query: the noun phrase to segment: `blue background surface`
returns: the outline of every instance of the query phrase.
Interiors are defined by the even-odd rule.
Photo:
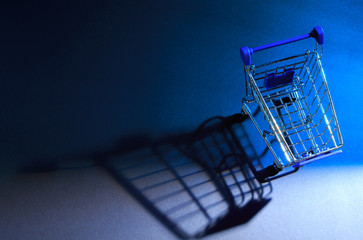
[[[240,111],[241,99],[245,93],[242,64],[239,54],[239,47],[246,45],[253,47],[307,33],[316,25],[321,25],[325,31],[326,42],[324,46],[323,66],[325,70],[345,141],[344,155],[323,163],[359,164],[361,154],[359,149],[361,124],[360,97],[361,56],[362,46],[361,16],[362,6],[358,1],[308,1],[304,2],[278,1],[235,1],[227,4],[218,1],[206,2],[202,1],[178,2],[161,1],[111,2],[83,4],[75,3],[44,3],[40,4],[20,3],[2,8],[3,28],[2,48],[1,93],[2,111],[1,124],[3,141],[1,145],[2,161],[14,169],[19,163],[88,151],[109,146],[120,139],[138,133],[155,136],[191,130],[207,118],[217,115],[227,116]],[[289,54],[290,48],[281,51]],[[310,47],[315,47],[312,39]]]
[[[15,2],[0,8],[2,36],[1,41],[0,87],[1,115],[0,120],[1,142],[0,146],[2,175],[7,175],[19,167],[39,161],[55,161],[65,156],[94,153],[110,148],[119,141],[135,135],[143,135],[155,138],[193,130],[206,119],[217,115],[228,116],[240,111],[242,98],[245,93],[242,63],[239,54],[239,47],[246,45],[254,47],[310,32],[314,26],[321,25],[325,32],[324,56],[322,60],[344,139],[343,153],[310,165],[306,168],[332,167],[338,175],[340,167],[352,166],[357,169],[362,163],[362,104],[363,44],[362,40],[363,4],[359,1],[281,1],[164,1],[106,1],[81,3],[73,2],[41,3]],[[25,186],[21,180],[17,180],[15,185],[8,185],[7,194],[17,196]],[[280,51],[281,55],[300,50],[297,43]],[[258,56],[263,61],[277,52],[273,51]],[[258,232],[269,234],[270,230],[261,228]],[[305,43],[315,48],[314,39]],[[19,192],[9,191],[14,188],[18,185]],[[56,218],[56,214],[49,213],[49,218]],[[21,203],[21,208],[27,208],[27,203]],[[13,236],[10,230],[4,236]],[[3,202],[12,200],[4,196]],[[314,196],[322,194],[318,189]],[[323,209],[323,204],[314,207]],[[3,216],[12,216],[10,211]],[[85,234],[77,237],[92,236]],[[49,231],[49,238],[54,232]],[[25,192],[30,196],[33,192]]]

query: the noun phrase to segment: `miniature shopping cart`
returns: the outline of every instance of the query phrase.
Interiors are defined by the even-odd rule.
[[[243,99],[242,113],[248,115],[258,130],[274,157],[274,161],[272,165],[259,172],[264,175],[260,180],[268,181],[283,175],[280,171],[290,168],[289,173],[297,171],[301,166],[316,160],[324,158],[340,153],[343,142],[336,114],[321,62],[322,48],[324,41],[324,34],[321,27],[317,26],[310,33],[297,37],[258,47],[254,48],[241,47],[241,55],[244,65],[247,94],[250,100]],[[314,50],[298,55],[259,65],[251,64],[252,54],[262,50],[306,39],[311,37],[316,39],[316,46]],[[263,130],[250,110],[250,104],[256,104],[267,122],[267,130]]]

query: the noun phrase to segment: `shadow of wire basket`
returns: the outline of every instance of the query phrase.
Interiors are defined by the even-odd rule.
[[[323,29],[318,25],[310,33],[297,37],[258,47],[254,48],[241,47],[241,56],[244,63],[244,67],[248,100],[243,98],[242,113],[247,114],[252,120],[274,157],[274,163],[265,170],[263,180],[268,181],[276,178],[279,172],[290,167],[291,171],[296,171],[301,166],[316,160],[331,156],[340,153],[343,142],[331,95],[329,91],[327,82],[321,62],[322,48],[324,41]],[[251,54],[266,49],[302,40],[313,36],[317,42],[314,50],[307,51],[302,54],[259,65],[251,64]],[[251,104],[257,104],[259,109],[263,114],[268,126],[266,130],[262,128],[249,109]],[[277,142],[278,147],[273,146],[272,142]],[[320,46],[320,56],[318,50]]]

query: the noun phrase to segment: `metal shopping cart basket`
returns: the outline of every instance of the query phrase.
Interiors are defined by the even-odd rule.
[[[297,171],[301,166],[316,160],[331,156],[340,153],[343,142],[338,122],[322,65],[321,60],[324,37],[323,29],[318,25],[311,33],[255,48],[241,47],[241,55],[244,65],[247,94],[250,100],[243,99],[242,106],[242,113],[249,116],[258,130],[274,157],[273,164],[259,172],[263,173],[262,181],[268,181],[284,175],[281,170],[289,173]],[[259,65],[250,64],[252,54],[262,50],[306,39],[311,37],[316,39],[316,46],[314,50],[298,55]],[[267,131],[262,129],[250,111],[250,104],[257,104],[259,109],[263,114],[268,123]],[[277,151],[275,145],[279,146]]]

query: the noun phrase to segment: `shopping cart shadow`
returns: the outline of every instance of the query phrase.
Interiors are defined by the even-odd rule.
[[[231,228],[247,222],[255,216],[270,200],[269,196],[272,191],[271,183],[260,183],[256,178],[256,171],[263,168],[260,159],[267,151],[257,153],[242,122],[247,118],[239,113],[229,117],[216,117],[206,120],[194,133],[165,137],[156,142],[144,144],[139,143],[130,151],[132,143],[128,142],[128,152],[121,150],[108,155],[101,155],[100,162],[119,183],[153,215],[179,238],[195,238],[204,236]]]

